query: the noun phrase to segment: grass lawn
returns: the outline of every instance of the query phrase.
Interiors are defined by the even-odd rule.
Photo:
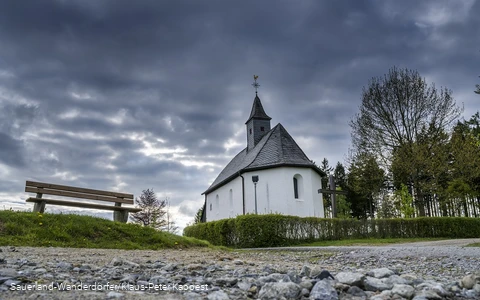
[[[212,247],[208,242],[193,238],[180,236],[160,231],[134,224],[127,224],[89,216],[66,214],[45,214],[4,210],[0,212],[0,246],[64,247],[85,248],[132,249],[155,250],[169,248]]]
[[[134,224],[126,224],[95,217],[70,214],[44,214],[3,210],[0,214],[0,246],[62,247],[83,248],[132,249],[152,250],[172,248],[208,247],[227,250],[225,247],[215,247],[207,242],[193,238],[180,236],[160,231]],[[394,239],[361,239],[326,241],[321,241],[295,246],[363,246],[374,245],[378,246],[399,243],[442,240],[438,238],[412,238],[406,239],[396,238]],[[480,243],[474,243],[467,246],[480,247]]]

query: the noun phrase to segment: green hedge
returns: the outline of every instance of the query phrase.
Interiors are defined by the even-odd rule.
[[[480,237],[480,218],[465,218],[437,217],[402,219],[379,219],[369,220],[347,219],[330,219],[309,217],[305,218],[275,214],[268,215],[244,215],[231,219],[226,219],[188,226],[184,230],[184,235],[208,241],[215,245],[244,248],[285,246],[314,241],[369,238],[476,238]]]

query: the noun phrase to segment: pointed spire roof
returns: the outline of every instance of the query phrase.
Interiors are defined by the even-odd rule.
[[[270,118],[265,112],[259,97],[258,98],[258,94],[257,93],[253,103],[251,112],[250,116],[246,122],[245,124],[249,122],[252,118],[267,120],[271,120],[271,116]]]
[[[208,193],[236,178],[242,173],[253,170],[266,169],[276,167],[289,166],[293,166],[310,168],[322,176],[326,174],[318,168],[305,154],[284,127],[279,123],[266,134],[250,152],[246,148],[236,155],[232,160],[222,171],[211,185],[203,194]]]

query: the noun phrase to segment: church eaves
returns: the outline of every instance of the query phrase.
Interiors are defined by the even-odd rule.
[[[316,172],[322,176],[326,176],[305,154],[283,126],[279,123],[267,133],[263,137],[254,148],[249,151],[245,148],[232,159],[222,171],[211,185],[203,194],[207,194],[219,187],[238,177],[242,173],[249,171],[272,168],[275,167],[290,166],[311,168]]]

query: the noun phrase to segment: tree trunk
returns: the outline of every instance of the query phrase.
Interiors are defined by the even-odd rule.
[[[457,199],[457,213],[459,217],[463,217],[464,216],[463,211],[463,203],[462,199]]]
[[[473,198],[472,199],[473,205],[475,213],[475,217],[479,217],[480,213],[480,197],[475,198],[477,199]],[[475,203],[475,199],[476,201],[478,203]]]
[[[440,207],[441,213],[443,217],[447,217],[448,215],[448,210],[447,206],[446,199],[443,199],[443,197],[440,197],[439,200]]]
[[[420,217],[425,217],[425,205],[423,197],[420,191],[417,188],[416,195],[416,200],[415,202],[418,209],[419,218]]]
[[[374,218],[373,207],[373,196],[370,196],[370,206],[369,208],[370,212],[370,216],[372,220]]]
[[[462,202],[464,213],[464,217],[469,217],[468,208],[467,202],[467,198],[465,198],[467,197],[463,198]]]
[[[427,210],[427,216],[430,217],[432,216],[431,202],[431,198],[430,195],[425,195],[424,199],[425,199],[426,206]]]
[[[471,198],[470,199],[471,212],[472,212],[474,218],[477,218],[477,211],[475,203],[475,199],[473,197]]]

